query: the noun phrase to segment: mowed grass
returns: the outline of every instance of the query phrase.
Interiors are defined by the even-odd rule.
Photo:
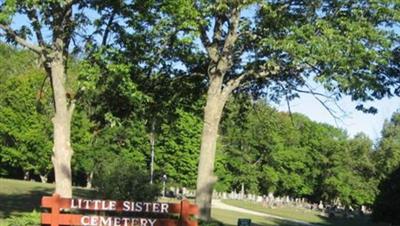
[[[268,218],[259,216],[251,215],[233,211],[228,211],[220,209],[212,209],[212,217],[213,219],[222,223],[225,225],[230,226],[236,226],[238,222],[238,219],[242,218],[251,219],[252,223],[253,226],[298,226],[298,224],[293,223],[281,220]]]
[[[264,207],[259,203],[249,201],[231,200],[222,200],[223,203],[238,207],[247,209],[255,211],[269,214],[282,217],[299,220],[304,221],[309,223],[320,224],[326,223],[326,220],[322,217],[321,217],[317,211],[308,210],[304,209],[287,207],[275,208],[268,208]]]
[[[299,220],[313,224],[317,225],[330,226],[387,226],[384,224],[379,224],[371,222],[367,216],[361,216],[353,218],[338,218],[340,217],[333,218],[329,218],[320,216],[318,211],[315,211],[298,208],[292,207],[270,208],[263,207],[260,203],[250,202],[251,201],[228,200],[223,200],[224,203],[234,206],[251,210],[259,212],[273,215],[291,219]]]

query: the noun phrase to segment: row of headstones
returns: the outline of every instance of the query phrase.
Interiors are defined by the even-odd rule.
[[[272,204],[281,205],[293,203],[301,204],[302,203],[306,203],[306,198],[292,198],[288,196],[280,197],[274,197],[273,193],[269,193],[268,196],[263,196],[251,194],[245,194],[241,192],[239,193],[233,191],[229,193],[225,192],[221,192],[213,191],[213,199],[224,199],[245,200],[263,203],[264,202]],[[170,187],[167,192],[167,196],[180,197],[185,197],[189,198],[191,197],[195,197],[195,191],[184,188],[186,187],[179,188],[181,187]]]
[[[191,198],[195,197],[195,192],[194,190],[190,190],[184,187],[169,187],[169,188],[166,192],[166,196],[173,197],[174,197],[183,198],[181,197]]]
[[[279,197],[274,197],[273,192],[263,196],[251,194],[246,194],[242,192],[231,191],[230,193],[226,192],[221,192],[213,191],[213,199],[226,199],[241,200],[252,201],[260,203],[267,207],[282,206],[291,206],[302,207],[308,209],[318,210],[322,212],[328,212],[327,209],[333,206],[325,206],[322,202],[316,203],[310,203],[304,198],[294,198],[289,196]],[[177,187],[170,187],[168,192],[170,196],[181,198],[185,197],[188,198],[195,198],[195,191],[187,189],[184,187],[181,188]],[[364,214],[369,214],[370,210],[362,205],[359,211]],[[339,202],[334,205],[339,210],[344,208]]]
[[[220,199],[230,199],[241,200],[245,200],[263,203],[267,203],[279,205],[292,204],[303,204],[307,202],[308,201],[304,198],[293,198],[289,196],[279,197],[274,197],[273,193],[270,193],[267,195],[262,196],[258,195],[250,194],[238,193],[234,191],[233,191],[229,193],[225,192],[214,192],[213,197],[213,198]]]

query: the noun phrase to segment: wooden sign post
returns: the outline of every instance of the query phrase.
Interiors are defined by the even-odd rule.
[[[198,214],[198,209],[196,205],[190,203],[186,199],[178,203],[142,202],[105,200],[71,199],[62,198],[56,194],[50,197],[42,197],[42,207],[50,209],[51,213],[41,213],[41,225],[60,226],[64,225],[75,226],[198,226],[196,218]],[[93,214],[100,211],[106,213],[101,215]],[[134,217],[127,217],[132,214]]]

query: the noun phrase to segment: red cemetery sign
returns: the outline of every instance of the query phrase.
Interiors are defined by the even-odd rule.
[[[186,199],[179,203],[140,202],[126,201],[100,200],[78,199],[71,199],[61,198],[58,194],[51,197],[42,197],[42,208],[51,208],[51,213],[41,213],[41,221],[42,225],[60,226],[63,225],[100,226],[197,226],[197,220],[192,220],[198,213],[198,209],[196,205],[190,204]],[[154,218],[136,217],[126,217],[125,215],[120,217],[115,216],[95,215],[72,214],[60,212],[60,210],[79,211],[91,212],[96,211],[123,213],[133,213],[150,214]],[[179,219],[170,219],[172,214],[179,214]]]

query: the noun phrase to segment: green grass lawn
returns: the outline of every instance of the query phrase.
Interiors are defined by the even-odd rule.
[[[222,223],[225,225],[230,226],[236,226],[239,218],[244,218],[251,219],[252,223],[252,225],[257,226],[295,226],[299,225],[289,222],[276,219],[267,218],[263,217],[246,214],[238,212],[222,210],[220,209],[213,209],[212,212],[212,217],[213,219]]]
[[[319,212],[305,209],[292,207],[272,208],[265,208],[259,203],[252,202],[248,201],[230,200],[223,200],[224,203],[227,204],[255,211],[269,214],[287,218],[299,220],[318,225],[329,226],[385,226],[382,224],[377,224],[370,222],[368,217],[356,217],[351,219],[343,218],[330,218],[324,217],[319,215]]]

